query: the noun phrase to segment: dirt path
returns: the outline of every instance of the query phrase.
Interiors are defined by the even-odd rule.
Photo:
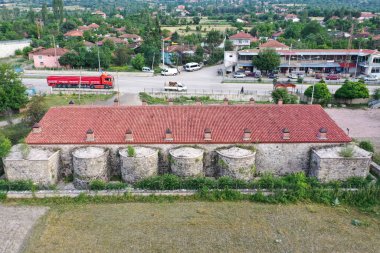
[[[36,221],[47,212],[48,208],[44,207],[12,207],[4,206],[0,205],[0,253],[16,253],[21,251],[24,245],[25,241],[29,235]]]
[[[138,94],[130,93],[121,93],[119,97],[118,97],[120,106],[121,105],[141,105],[141,101]],[[105,101],[99,101],[94,104],[98,105],[113,105],[114,103],[114,101],[117,96],[118,95],[116,95],[111,98]]]

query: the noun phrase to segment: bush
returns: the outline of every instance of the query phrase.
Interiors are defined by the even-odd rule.
[[[133,149],[135,148],[129,145],[127,148],[128,157],[135,157],[136,153],[135,149]]]
[[[143,55],[142,54],[138,54],[132,59],[131,63],[134,68],[138,70],[142,70],[142,68],[143,68],[145,64],[145,60]]]
[[[372,153],[374,152],[374,148],[373,144],[369,141],[362,141],[359,143],[359,147],[369,152],[373,152]]]
[[[0,159],[7,156],[11,149],[12,145],[11,141],[3,135],[0,132]]]
[[[343,148],[339,151],[339,155],[342,157],[349,158],[353,156],[354,152],[354,147],[350,145],[346,145],[348,146],[342,147]]]
[[[305,95],[306,96],[310,98],[313,96],[313,98],[318,100],[320,104],[326,104],[331,98],[331,94],[325,82],[324,81],[320,81],[320,82],[308,87],[305,91],[304,93]],[[313,92],[313,85],[314,87],[314,95]]]
[[[369,98],[369,91],[365,83],[361,82],[362,81],[357,82],[353,82],[347,81],[335,92],[335,98],[347,99],[364,98]]]
[[[89,186],[90,190],[105,190],[106,188],[106,183],[102,180],[94,180],[90,182]]]
[[[33,183],[33,182],[29,180],[7,181],[9,180],[0,180],[0,191],[31,191],[35,189],[36,188]]]
[[[373,96],[373,97],[375,100],[379,100],[380,98],[380,88],[376,88],[378,89],[375,89]]]
[[[278,102],[280,99],[284,101],[282,102],[285,104],[296,104],[298,101],[298,97],[294,95],[288,93],[288,90],[285,88],[279,88],[275,90],[274,90],[271,95],[274,102],[274,103],[278,103]]]

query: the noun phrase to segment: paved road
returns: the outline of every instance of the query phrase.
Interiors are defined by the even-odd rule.
[[[220,65],[216,66],[208,67],[196,72],[189,72],[181,71],[180,75],[176,76],[157,76],[147,77],[135,76],[119,75],[117,82],[121,93],[135,93],[135,94],[148,89],[162,89],[165,82],[172,81],[183,82],[188,88],[190,92],[195,89],[201,92],[204,91],[205,93],[216,92],[222,90],[226,92],[230,91],[232,93],[239,92],[242,86],[243,86],[246,91],[257,91],[258,94],[266,94],[273,89],[273,84],[268,84],[228,83],[222,83],[223,77],[217,75],[217,69],[222,67]],[[38,91],[47,92],[51,91],[47,85],[44,77],[40,76],[39,78],[24,78],[22,83],[33,85]],[[330,91],[335,92],[341,85],[328,85]],[[302,85],[298,84],[297,88],[301,93],[310,85]],[[369,86],[369,88],[372,92],[375,88],[380,88],[380,86]],[[246,78],[241,80],[246,80]]]

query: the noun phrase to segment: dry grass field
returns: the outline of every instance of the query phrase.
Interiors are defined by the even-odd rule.
[[[380,244],[380,221],[378,215],[367,215],[354,210],[341,207],[331,207],[312,204],[288,205],[273,205],[244,202],[177,202],[173,203],[143,203],[68,205],[52,207],[47,216],[41,219],[27,245],[25,252],[103,252],[259,252],[379,252]],[[360,226],[351,225],[353,219],[359,219],[364,225]]]

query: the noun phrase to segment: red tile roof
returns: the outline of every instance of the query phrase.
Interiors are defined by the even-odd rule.
[[[251,34],[243,32],[239,32],[239,33],[233,35],[228,38],[230,39],[254,39],[254,38]]]
[[[71,30],[73,31],[69,31],[64,34],[64,36],[69,37],[83,37],[83,30]]]
[[[134,143],[146,144],[153,143],[169,143],[164,140],[166,128],[173,132],[173,143],[242,143],[243,129],[249,129],[252,133],[251,143],[318,143],[322,142],[337,143],[352,141],[337,125],[319,105],[238,105],[194,106],[112,106],[108,107],[86,106],[68,106],[51,108],[40,122],[42,129],[41,133],[30,133],[25,141],[29,144],[89,144],[86,140],[86,132],[89,128],[94,130],[95,140],[92,144],[125,144],[125,134],[128,129],[132,130]],[[327,128],[327,140],[319,140],[317,135],[320,128]],[[212,141],[204,141],[204,131],[208,127],[212,132]],[[290,140],[282,140],[282,128],[290,129]]]
[[[33,53],[33,55],[37,55],[54,56],[61,56],[68,52],[70,52],[70,50],[63,48],[55,48],[57,49],[51,48],[47,48],[49,49],[42,49],[37,51]]]
[[[261,48],[289,48],[288,46],[275,40],[268,40],[268,41],[264,43],[259,46]]]

